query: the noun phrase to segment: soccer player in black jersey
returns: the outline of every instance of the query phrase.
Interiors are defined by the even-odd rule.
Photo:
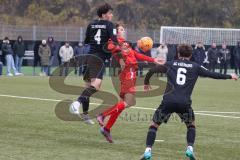
[[[195,118],[193,110],[191,106],[191,95],[196,82],[199,76],[208,77],[216,79],[232,79],[237,80],[238,78],[236,74],[229,75],[225,75],[209,71],[205,68],[194,62],[190,61],[192,54],[192,47],[189,45],[183,44],[178,46],[178,60],[166,62],[163,61],[161,65],[155,68],[150,69],[145,78],[145,90],[150,90],[149,80],[154,73],[158,72],[162,72],[167,74],[167,80],[168,84],[161,104],[157,110],[156,110],[149,128],[146,141],[146,149],[144,154],[141,160],[150,160],[152,156],[151,152],[153,144],[154,144],[158,127],[163,123],[167,123],[167,122],[173,112],[177,113],[182,120],[186,124],[187,130],[187,146],[186,155],[190,160],[194,160],[196,159],[194,155],[193,148],[196,133],[195,126]],[[173,89],[169,92],[169,87]]]
[[[70,111],[71,110],[73,114],[75,114],[79,115],[79,110],[81,104],[83,108],[83,117],[84,121],[88,124],[94,124],[94,123],[90,118],[88,115],[89,105],[89,98],[95,93],[99,90],[102,82],[104,69],[104,61],[106,60],[107,54],[111,53],[107,53],[104,47],[110,38],[113,42],[117,43],[116,31],[115,26],[111,21],[112,17],[113,17],[112,10],[113,10],[111,6],[107,3],[106,3],[102,5],[97,9],[97,14],[99,18],[90,22],[88,26],[87,27],[86,33],[85,44],[89,44],[90,45],[90,49],[88,57],[86,59],[87,68],[84,77],[85,82],[86,81],[87,85],[86,89],[83,91],[77,101],[73,102],[70,107]]]

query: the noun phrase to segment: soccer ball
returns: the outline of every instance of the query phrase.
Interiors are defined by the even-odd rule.
[[[152,50],[153,44],[153,40],[149,37],[142,37],[141,39],[137,41],[137,47],[143,51],[146,52],[150,50],[151,48]]]
[[[78,115],[80,114],[80,103],[77,101],[76,101],[72,103],[69,108],[69,111],[71,114]]]

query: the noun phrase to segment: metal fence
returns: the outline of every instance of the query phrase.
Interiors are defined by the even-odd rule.
[[[0,24],[0,39],[2,39],[6,36],[13,40],[17,39],[19,35],[23,36],[24,40],[28,40],[33,41],[45,39],[50,36],[53,36],[55,40],[60,41],[83,41],[85,37],[85,35],[86,27],[62,26],[26,26],[16,25],[18,26]],[[145,30],[127,29],[127,39],[130,41],[135,42],[141,37],[145,36],[149,36],[153,39],[154,43],[159,43],[160,37],[160,30]]]

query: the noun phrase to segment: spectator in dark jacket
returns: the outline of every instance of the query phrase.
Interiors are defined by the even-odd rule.
[[[41,75],[39,76],[44,76],[48,75],[48,70],[49,62],[51,54],[51,52],[50,48],[47,44],[46,40],[42,40],[42,44],[39,47],[38,53],[41,59],[41,65],[43,69],[43,72],[39,74]]]
[[[203,65],[204,60],[206,57],[205,52],[205,48],[203,44],[201,43],[203,42],[198,42],[196,45],[196,46],[193,53],[193,61],[194,61],[200,65]]]
[[[235,66],[235,73],[240,75],[240,42],[238,42],[237,45],[234,50],[233,54]]]
[[[37,66],[41,66],[40,60],[40,57],[38,53],[39,47],[41,45],[41,41],[36,41],[34,45],[34,75],[36,75],[35,69]],[[43,68],[41,67],[41,72],[43,72]]]
[[[18,36],[17,40],[14,44],[13,48],[15,56],[15,65],[18,72],[21,73],[21,70],[23,59],[25,52],[25,44],[24,44],[22,36]]]
[[[22,75],[20,72],[19,74],[15,67],[13,56],[13,51],[12,47],[10,43],[10,41],[8,37],[5,37],[3,41],[2,48],[2,52],[5,57],[6,61],[7,69],[7,73],[6,71],[7,76],[13,76],[12,72],[11,74],[11,69],[13,69],[14,73],[14,75],[19,76],[17,75]]]
[[[177,58],[177,45],[173,44],[168,44],[167,46],[168,48],[167,61],[171,61]]]
[[[222,73],[223,68],[224,70],[224,74],[227,74],[227,69],[230,62],[231,56],[229,48],[228,50],[226,44],[222,44],[222,48],[219,50],[220,66],[220,73]]]
[[[81,41],[80,43],[79,41],[78,45],[74,48],[74,56],[76,60],[75,73],[76,75],[78,71],[78,75],[81,75],[83,72],[83,64],[84,56],[83,58],[84,54],[84,46]]]
[[[55,42],[53,37],[48,37],[48,39],[47,43],[50,48],[51,52],[50,61],[48,71],[48,76],[52,75],[51,74],[51,67],[53,66],[54,62],[54,61],[57,57],[58,51],[57,46]]]
[[[210,47],[207,54],[208,56],[209,66],[209,70],[215,72],[216,67],[217,65],[219,52],[216,46],[216,43],[212,43],[211,49]]]

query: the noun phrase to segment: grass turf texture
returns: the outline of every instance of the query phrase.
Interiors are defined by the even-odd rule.
[[[54,113],[55,106],[58,102],[33,100],[4,97],[0,97],[0,159],[9,160],[41,160],[45,159],[58,160],[124,160],[128,159],[133,160],[138,160],[140,156],[145,151],[145,141],[151,114],[153,114],[153,110],[127,109],[122,115],[113,129],[112,133],[115,143],[111,144],[107,143],[100,133],[98,125],[88,126],[81,122],[67,122],[59,120]],[[240,130],[239,125],[240,119],[196,115],[197,133],[195,152],[199,160],[207,160],[211,159],[224,160],[236,160],[239,158],[240,140]],[[239,82],[227,81],[219,81],[207,79],[200,79],[197,84],[193,94],[193,108],[197,111],[203,111],[240,112],[240,104],[239,97],[240,93],[239,86]],[[184,125],[179,119],[174,117],[170,120],[168,124],[160,127],[156,138],[165,142],[156,142],[153,149],[153,160],[181,160],[186,159],[184,155],[186,146],[185,138],[186,130]],[[66,95],[55,92],[48,86],[48,77],[8,77],[2,76],[0,79],[0,94],[53,99],[76,99],[75,95]],[[149,98],[138,98],[136,107],[155,108],[160,104],[161,96]],[[67,83],[77,85],[83,84],[81,78],[73,76],[67,79]],[[106,77],[103,83],[102,89],[110,92],[114,92],[110,83],[110,79]],[[222,114],[218,113],[218,115],[236,116],[240,117],[240,114]]]

